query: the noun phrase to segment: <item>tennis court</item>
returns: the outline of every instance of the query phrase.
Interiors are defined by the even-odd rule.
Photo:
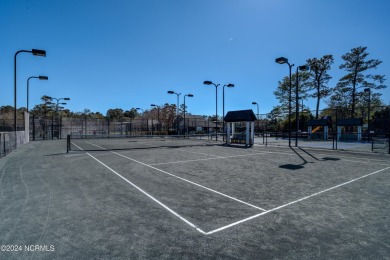
[[[226,146],[214,140],[151,138],[80,139],[71,139],[71,150],[67,154],[65,141],[51,141],[30,143],[18,151],[1,160],[1,215],[4,220],[1,226],[2,244],[23,244],[54,245],[55,250],[51,252],[0,252],[11,259],[19,257],[36,259],[89,258],[99,259],[116,258],[243,258],[247,259],[358,258],[387,259],[390,254],[390,163],[388,155],[345,152],[299,148],[254,146],[248,149],[241,146]]]

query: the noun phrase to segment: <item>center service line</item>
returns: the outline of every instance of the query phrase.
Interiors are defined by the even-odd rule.
[[[267,211],[267,210],[246,202],[230,196],[228,195],[212,189],[199,184],[183,178],[170,173],[160,169],[134,159],[118,153],[117,152],[109,151],[112,153],[117,155],[135,162],[150,168],[168,175],[184,181],[189,183],[207,190],[215,193],[233,200],[249,206],[263,211]],[[99,148],[107,150],[106,148],[97,145],[86,141],[85,142],[95,146]]]

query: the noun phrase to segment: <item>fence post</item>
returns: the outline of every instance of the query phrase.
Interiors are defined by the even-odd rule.
[[[32,128],[33,141],[35,141],[35,114],[33,114],[32,121],[32,127],[33,129]]]
[[[52,118],[51,131],[51,139],[54,140],[54,114],[52,114]]]

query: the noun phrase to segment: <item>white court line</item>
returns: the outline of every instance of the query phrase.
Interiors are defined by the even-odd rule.
[[[339,156],[338,154],[333,154],[334,155],[343,160],[341,161],[346,161],[359,163],[364,164],[369,164],[374,162],[378,165],[386,166],[390,165],[385,160],[377,159],[354,157]],[[295,156],[297,155],[293,153],[279,152],[263,151],[263,153],[268,154],[281,154],[291,156]],[[320,153],[314,155],[315,157],[322,156],[328,156],[332,155],[332,154]],[[314,149],[310,148],[307,150],[323,151],[323,149]],[[292,147],[291,146],[292,149],[296,150],[300,150]],[[312,158],[313,157],[307,154],[306,153],[307,156]],[[321,158],[318,158],[318,161],[322,161]],[[281,146],[273,146],[278,148]],[[381,162],[383,164],[376,163],[377,162]],[[336,153],[340,151],[334,151]],[[305,148],[307,147],[302,147]],[[357,160],[352,160],[355,159]]]
[[[236,155],[230,156],[211,158],[199,159],[187,160],[171,162],[161,163],[148,164],[152,166],[161,165],[171,164],[184,163],[191,162],[204,161],[211,160],[224,159],[240,157],[255,155],[259,155],[264,154],[266,153],[252,153],[250,154],[240,155]]]
[[[198,231],[203,234],[207,234],[205,232],[195,225],[174,211],[164,204],[158,200],[130,181],[105,164],[96,158],[92,155],[90,153],[86,152],[86,154],[98,162],[112,172],[131,185],[137,189],[145,195],[154,201],[158,204],[177,217],[190,226]],[[78,148],[83,151],[83,149],[73,143]]]
[[[340,158],[347,158],[359,160],[363,160],[361,161],[356,161],[350,160],[353,162],[367,163],[367,161],[375,161],[380,162],[387,163],[382,165],[389,165],[386,160],[384,159],[364,158],[360,157],[348,156],[350,157],[343,156],[338,156],[340,154],[336,154],[345,152],[350,153],[356,152],[354,153],[371,154],[369,155],[374,154],[376,153],[366,153],[356,151],[348,150],[347,151],[343,150],[328,150],[326,151],[332,152]],[[325,149],[321,149],[309,147],[297,147],[299,148],[292,147],[291,148],[282,146],[272,146],[268,145],[269,147],[278,148],[283,148],[281,149],[287,148],[297,150],[301,150],[297,148],[317,151],[321,152],[316,154],[317,156],[320,155],[328,156],[331,154],[323,153]],[[274,153],[290,155],[294,155],[294,154],[283,152],[266,152],[269,153]],[[260,148],[262,146],[255,146]]]
[[[190,153],[203,155],[208,156],[213,156],[216,158],[214,159],[222,158],[224,157],[216,155],[215,155],[203,153],[198,152],[194,152],[182,149],[177,149],[180,151],[184,151]]]
[[[266,214],[297,203],[321,194],[332,190],[351,183],[378,173],[386,170],[390,169],[390,167],[386,167],[386,168],[373,172],[357,178],[351,180],[332,187],[321,191],[302,198],[288,203],[274,208],[269,210],[241,220],[230,224],[208,232],[206,232],[206,236],[226,229],[237,225],[256,218],[258,217]]]
[[[246,205],[263,211],[267,211],[264,209],[259,207],[241,200],[228,195],[212,189],[207,187],[191,181],[175,175],[165,171],[152,166],[134,159],[118,153],[117,152],[109,151],[112,153],[117,155],[135,162],[155,170],[168,175],[176,178],[189,183],[207,190],[215,193]],[[85,142],[102,149],[108,150],[107,149],[98,145],[85,141]]]

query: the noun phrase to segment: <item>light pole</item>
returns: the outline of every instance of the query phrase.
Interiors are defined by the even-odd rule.
[[[304,65],[300,66],[297,66],[296,71],[296,109],[296,130],[295,143],[295,147],[299,146],[298,145],[298,139],[299,121],[299,73],[298,75],[299,71],[308,71],[310,66]]]
[[[259,106],[257,102],[252,102],[253,105],[257,105],[257,121],[258,133],[258,137],[259,135]]]
[[[234,84],[230,83],[229,84],[225,84],[223,87],[223,119],[222,117],[223,123],[223,131],[225,131],[224,117],[225,115],[225,97],[224,90],[225,86],[230,88],[234,87]]]
[[[186,107],[185,97],[187,96],[188,97],[192,97],[195,95],[191,94],[188,94],[184,95],[184,114],[183,112],[184,116],[183,114],[184,124],[184,136],[186,133],[186,125],[185,121]]]
[[[32,49],[31,51],[29,50],[20,50],[15,53],[14,58],[14,130],[16,135],[17,127],[17,69],[16,71],[17,65],[17,55],[22,52],[31,53],[36,56],[39,56],[46,57],[46,52],[47,51],[43,50]],[[15,138],[16,141],[15,141],[17,144],[17,139]]]
[[[160,131],[160,126],[159,128],[160,122],[160,107],[154,104],[151,104],[151,107],[157,107],[158,113],[158,124],[157,131]]]
[[[169,91],[166,93],[171,94],[176,94],[177,96],[177,109],[176,116],[177,120],[176,118],[177,130],[177,135],[179,135],[179,117],[178,119],[179,113],[179,97],[181,94],[182,93],[177,93],[173,91]]]
[[[27,112],[29,112],[29,80],[33,78],[36,78],[40,80],[48,80],[48,77],[46,76],[32,76],[28,78],[27,81]]]
[[[218,131],[217,133],[218,125],[217,127],[218,115],[217,104],[218,90],[217,92],[218,86],[221,84],[216,84],[211,81],[204,81],[204,83],[202,84],[209,85],[214,85],[216,88],[216,117],[215,126],[216,142],[218,139]]]
[[[279,64],[288,64],[289,68],[289,105],[288,109],[289,109],[288,123],[289,127],[288,131],[289,137],[289,147],[291,147],[291,106],[292,92],[291,94],[292,88],[292,84],[291,73],[292,67],[295,65],[289,63],[287,58],[283,57],[280,57],[275,59],[275,62]]]
[[[371,88],[365,88],[364,91],[366,93],[368,93],[368,118],[367,122],[368,136],[368,142],[370,138],[370,110],[371,94]]]
[[[65,105],[68,103],[60,103],[61,100],[69,101],[71,99],[69,98],[55,98],[47,96],[47,99],[52,100],[56,100],[56,103],[48,102],[45,103],[48,104],[52,104],[56,106],[56,112],[57,114],[58,110],[59,105]]]
[[[61,100],[65,100],[67,101],[71,99],[69,98],[55,98],[48,96],[46,96],[46,99],[51,101],[46,101],[46,104],[55,105],[55,114],[57,117],[57,130],[58,130],[57,134],[58,134],[57,138],[60,138],[61,136],[61,126],[60,119],[58,115],[59,105],[66,105],[67,103],[62,102],[61,104],[60,102]],[[52,136],[52,141],[54,138],[54,114],[52,114],[52,130],[51,128]],[[51,102],[52,100],[56,100],[56,103]]]

